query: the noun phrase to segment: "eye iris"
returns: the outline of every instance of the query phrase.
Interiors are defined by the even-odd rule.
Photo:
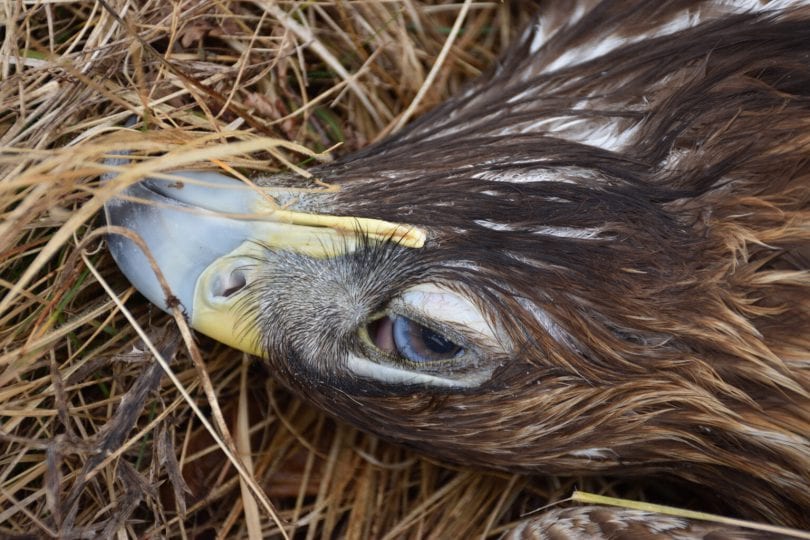
[[[392,330],[394,344],[399,354],[412,362],[424,362],[451,358],[456,356],[461,352],[462,348],[435,331],[414,321],[397,315],[393,320]]]

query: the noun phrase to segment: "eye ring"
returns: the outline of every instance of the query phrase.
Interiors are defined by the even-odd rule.
[[[449,360],[464,354],[465,349],[435,329],[404,316],[395,314],[389,314],[374,320],[366,328],[370,341],[380,350],[390,356],[398,357],[405,361],[416,365]]]

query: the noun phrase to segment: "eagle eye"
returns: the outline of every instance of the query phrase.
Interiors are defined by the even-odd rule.
[[[467,296],[437,284],[426,283],[415,285],[389,300],[379,311],[369,313],[368,320],[357,329],[358,342],[355,349],[349,351],[342,366],[353,377],[376,380],[384,384],[406,389],[413,385],[430,386],[446,389],[478,386],[489,379],[497,364],[488,360],[507,353],[503,344],[478,307]]]
[[[452,359],[464,353],[464,349],[437,331],[401,315],[391,314],[374,320],[368,325],[367,332],[374,345],[386,354],[399,357],[407,361],[415,364]]]

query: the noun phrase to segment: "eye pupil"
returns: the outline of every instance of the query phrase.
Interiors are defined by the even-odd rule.
[[[425,345],[432,353],[440,355],[446,355],[456,351],[460,348],[454,343],[445,337],[424,326],[421,326],[421,334],[422,340]]]

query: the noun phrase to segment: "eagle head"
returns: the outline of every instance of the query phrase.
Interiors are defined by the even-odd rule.
[[[110,223],[130,228],[142,238],[171,291],[164,290],[142,248],[125,236],[109,238],[118,265],[144,295],[165,310],[178,301],[196,330],[264,359],[277,377],[328,412],[363,429],[451,462],[531,473],[666,475],[720,492],[741,514],[806,526],[810,497],[810,264],[810,12],[746,10],[707,1],[685,13],[681,7],[640,2],[629,19],[600,5],[567,18],[541,16],[486,75],[408,128],[364,150],[311,170],[311,180],[288,175],[237,180],[215,172],[177,171],[133,185],[105,208]]]

